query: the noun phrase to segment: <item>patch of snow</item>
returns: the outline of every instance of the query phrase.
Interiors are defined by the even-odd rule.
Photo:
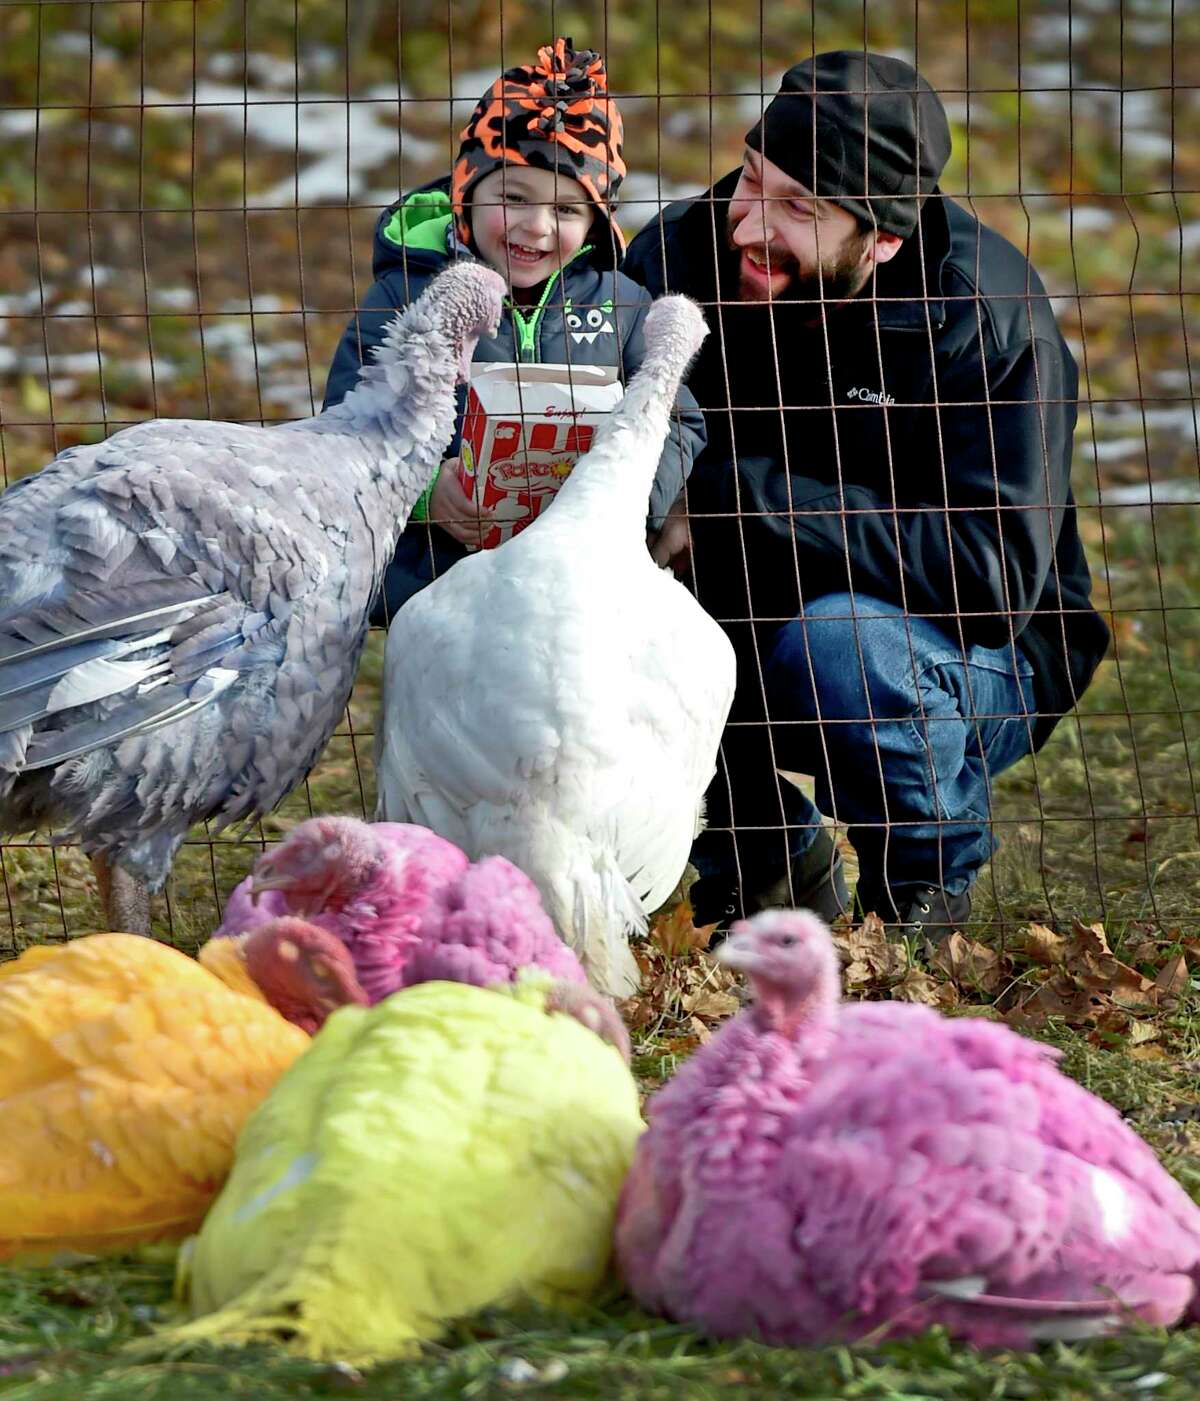
[[[1041,88],[1069,88],[1072,82],[1072,64],[1064,61],[1025,62],[1020,69],[1020,82],[1022,89]]]
[[[1122,122],[1125,128],[1152,128],[1162,124],[1162,112],[1158,93],[1144,90],[1126,90],[1117,95],[1119,99],[1118,106]]]
[[[280,91],[294,91],[296,66],[293,62],[264,53],[252,53],[245,55],[244,65],[248,83],[252,80],[257,84]],[[235,79],[241,76],[243,69],[243,59],[241,53],[221,53],[212,56],[206,65],[206,70],[218,78]]]
[[[1200,405],[1189,403],[1176,407],[1131,407],[1126,405],[1112,406],[1096,403],[1093,408],[1094,419],[1111,431],[1141,431],[1144,422],[1147,429],[1185,434],[1190,437],[1200,432]]]
[[[28,136],[29,132],[35,132],[38,127],[38,112],[0,112],[0,136]]]
[[[1121,136],[1120,145],[1125,157],[1131,156],[1147,160],[1170,160],[1176,145],[1167,133],[1139,130],[1130,130],[1127,126]]]
[[[285,413],[296,418],[304,418],[309,417],[320,408],[320,394],[314,394],[307,379],[282,377],[262,386],[262,397],[265,402],[281,406]]]
[[[193,308],[196,304],[196,298],[194,288],[182,287],[155,289],[150,294],[152,302],[158,306],[176,310],[187,310]]]
[[[174,363],[161,357],[151,361],[149,357],[144,357],[138,360],[123,362],[123,368],[145,382],[168,383],[175,380],[178,375],[178,369]]]
[[[1170,368],[1157,370],[1153,376],[1155,382],[1164,388],[1190,392],[1193,382],[1187,370]]]
[[[90,55],[97,61],[117,62],[120,58],[116,50],[85,32],[70,31],[57,33],[50,40],[47,46],[52,52],[86,58]]]
[[[1070,226],[1075,233],[1102,231],[1111,228],[1115,221],[1115,214],[1109,209],[1093,205],[1080,205],[1076,204],[1069,215]]]
[[[1152,47],[1156,45],[1169,43],[1171,39],[1171,25],[1169,20],[1150,20],[1128,19],[1124,27],[1124,36],[1127,43],[1143,47]]]
[[[660,180],[656,173],[630,171],[621,187],[618,219],[626,233],[631,234],[641,228],[659,213],[662,208],[674,201],[703,193],[704,186]]]
[[[742,92],[736,100],[736,109],[739,119],[751,124],[756,123],[780,88],[785,70],[779,70],[773,74],[767,71],[762,78],[762,92]]]
[[[1112,505],[1135,506],[1160,504],[1200,505],[1200,478],[1194,479],[1176,479],[1165,481],[1152,481],[1100,488],[1100,505]]]
[[[47,283],[44,288],[34,287],[26,292],[6,295],[0,293],[0,315],[27,315],[41,312],[43,307],[43,293],[48,304],[59,289]]]
[[[1093,27],[1092,20],[1080,15],[1061,15],[1035,15],[1029,20],[1027,28],[1029,37],[1035,44],[1054,45],[1066,45],[1081,42],[1087,38]]]
[[[95,350],[71,353],[53,354],[48,357],[39,353],[33,360],[43,373],[48,365],[50,376],[55,379],[64,375],[96,375],[98,368],[98,355]]]
[[[147,92],[146,106],[156,106],[159,117],[191,117],[191,103],[195,102],[197,120],[218,119],[252,142],[296,154],[299,169],[270,188],[247,194],[247,207],[256,208],[357,201],[365,191],[367,173],[383,161],[395,161],[402,154],[407,161],[425,162],[440,152],[441,145],[399,130],[399,101],[394,92],[384,101],[340,101],[318,93],[249,92],[238,86],[201,79],[192,91],[169,97],[157,92]],[[301,156],[313,157],[312,164],[301,165]]]
[[[1094,460],[1102,464],[1120,461],[1135,455],[1145,455],[1145,444],[1141,438],[1124,438],[1104,441],[1084,441],[1079,446],[1081,458],[1086,461]]]

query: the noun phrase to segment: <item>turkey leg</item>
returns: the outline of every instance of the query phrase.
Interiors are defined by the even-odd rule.
[[[111,863],[105,854],[97,853],[90,858],[98,884],[100,896],[109,930],[150,936],[149,890],[142,882],[119,866]]]

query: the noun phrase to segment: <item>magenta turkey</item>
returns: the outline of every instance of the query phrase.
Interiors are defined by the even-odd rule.
[[[1024,1347],[1041,1339],[1086,1337],[1139,1321],[1167,1326],[1196,1311],[1200,1271],[1200,1211],[1116,1111],[1056,1070],[1057,1052],[983,1019],[942,1017],[928,1008],[899,1002],[841,1004],[837,958],[828,929],[808,912],[768,911],[735,926],[721,957],[749,975],[755,1002],[718,1032],[648,1104],[648,1122],[620,1203],[615,1241],[621,1272],[641,1305],[721,1337],[751,1336],[776,1345],[807,1345],[918,1332],[936,1323],[973,1344]]]
[[[558,936],[532,881],[503,857],[492,857],[472,865],[460,848],[420,826],[397,823],[368,824],[350,817],[319,817],[301,824],[281,844],[259,858],[252,873],[231,893],[218,934],[235,935],[285,914],[301,915],[338,936],[350,952],[359,979],[372,1005],[400,988],[439,979],[483,986],[512,982],[525,970],[541,970],[552,978],[572,983],[586,982],[579,960]]]

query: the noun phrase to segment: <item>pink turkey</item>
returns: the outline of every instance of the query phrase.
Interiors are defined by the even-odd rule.
[[[648,1104],[648,1126],[623,1193],[616,1230],[617,1262],[640,1304],[720,1337],[751,1336],[776,1345],[805,1345],[918,1331],[935,1324],[977,1345],[1025,1347],[1037,1340],[1104,1334],[1133,1319],[1169,1326],[1196,1308],[1200,1270],[1200,1211],[1116,1111],[1055,1069],[1056,1052],[983,1019],[950,1019],[909,1003],[840,1004],[837,958],[828,929],[808,912],[770,911],[735,925],[720,957],[748,974],[755,1000],[692,1058]]]
[[[231,893],[218,934],[238,934],[281,915],[299,915],[341,937],[351,954],[360,981],[372,1005],[401,986],[402,968],[418,942],[420,926],[437,892],[460,875],[469,862],[459,848],[421,827],[409,824],[369,824],[350,817],[322,816],[301,823],[284,841],[258,859],[251,875]]]
[[[359,978],[372,1004],[402,987],[436,978],[476,983],[511,981],[523,966],[541,966],[557,978],[583,981],[582,968],[554,931],[533,884],[511,864],[497,857],[472,868],[459,848],[422,827],[398,823],[369,824],[350,817],[318,817],[301,824],[280,845],[259,859],[252,874],[231,893],[218,934],[236,934],[282,914],[300,915],[340,936],[350,950]]]
[[[521,870],[501,856],[489,856],[471,865],[435,895],[423,919],[417,944],[402,974],[403,986],[440,979],[482,986],[511,981],[523,969],[542,969],[558,981],[586,985],[587,979],[580,960],[555,932],[554,925],[544,910],[537,887]]]

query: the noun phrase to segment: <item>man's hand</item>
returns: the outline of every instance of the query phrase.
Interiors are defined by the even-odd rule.
[[[647,544],[653,559],[661,567],[670,567],[678,577],[686,576],[691,564],[691,538],[683,501],[681,496],[676,501],[667,515],[660,530],[647,532]]]
[[[476,505],[475,501],[464,493],[458,478],[459,458],[444,459],[429,500],[427,514],[429,522],[440,527],[461,544],[478,546],[493,524],[493,513]]]

